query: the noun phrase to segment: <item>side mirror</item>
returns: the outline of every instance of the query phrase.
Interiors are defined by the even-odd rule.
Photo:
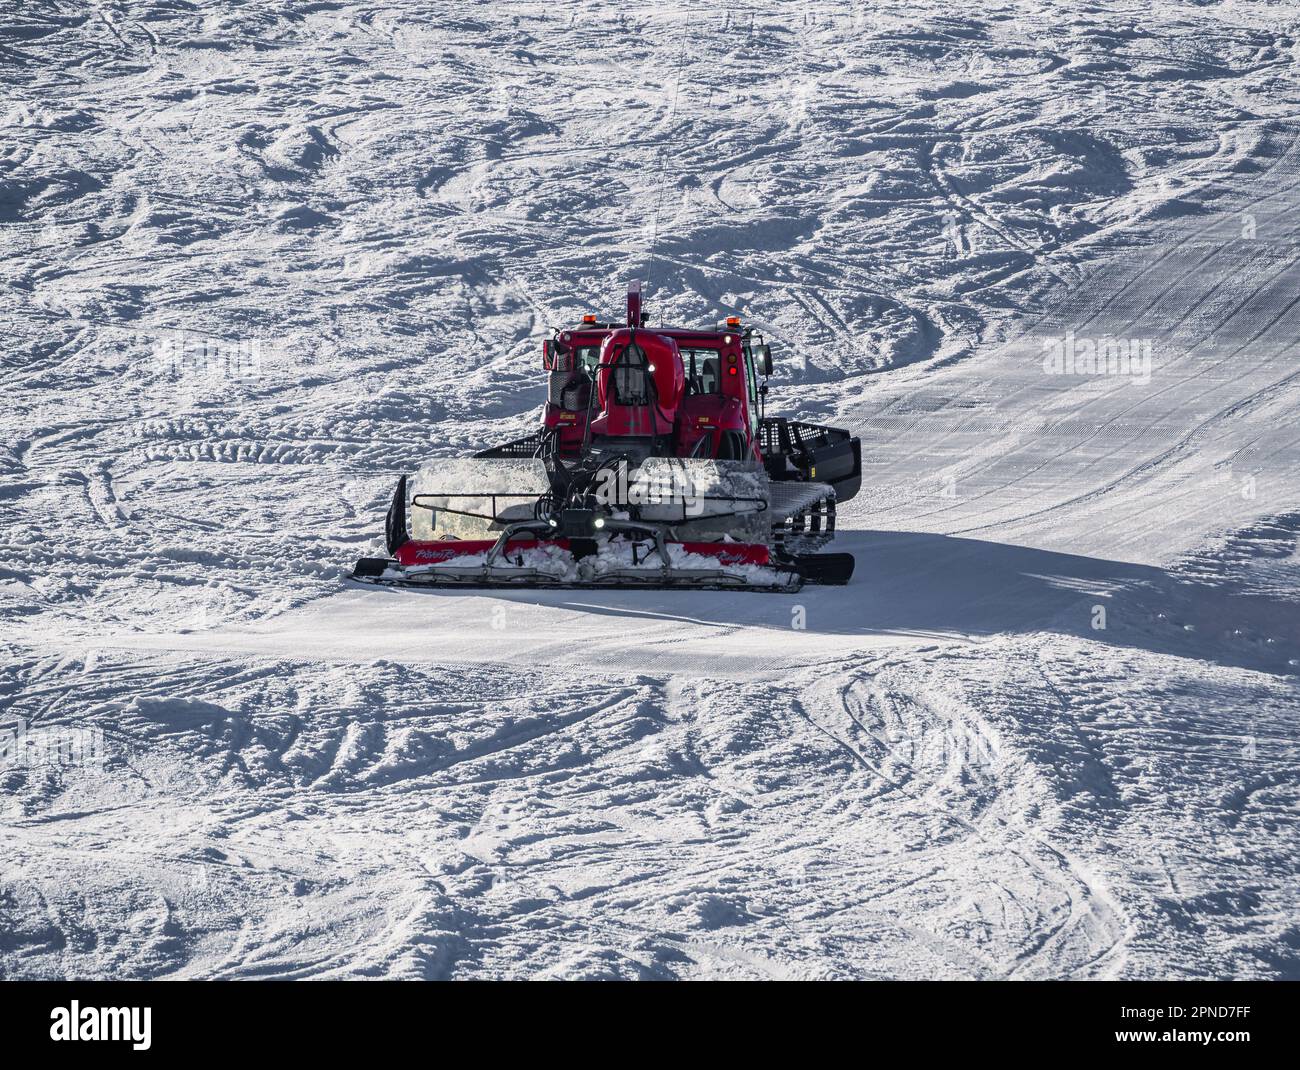
[[[770,376],[773,371],[773,362],[771,352],[770,344],[763,344],[757,348],[758,366],[761,373],[765,376]]]
[[[543,365],[546,371],[567,371],[572,370],[572,352],[564,348],[554,339],[545,339],[543,343]]]

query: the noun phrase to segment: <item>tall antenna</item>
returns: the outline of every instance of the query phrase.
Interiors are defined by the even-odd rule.
[[[652,233],[647,262],[647,291],[654,278],[654,263],[657,252],[658,234],[658,225],[665,184],[663,180],[666,160],[666,149],[661,145],[659,152],[656,178],[659,183],[652,220]],[[689,21],[688,17],[683,17],[677,45],[677,61],[675,70],[673,95],[667,122],[670,129],[675,119],[681,85],[681,73],[685,56],[684,42]]]

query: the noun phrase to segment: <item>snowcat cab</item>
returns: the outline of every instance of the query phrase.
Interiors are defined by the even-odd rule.
[[[773,361],[767,342],[733,315],[712,329],[648,327],[638,282],[629,287],[625,323],[601,322],[591,313],[542,342],[543,365],[550,379],[540,429],[531,436],[484,450],[463,461],[436,462],[399,481],[387,522],[389,559],[362,559],[353,577],[372,583],[490,586],[730,587],[760,590],[792,590],[807,582],[847,583],[853,569],[850,554],[810,554],[834,537],[835,503],[853,497],[861,483],[860,442],[843,430],[766,416],[763,410]]]

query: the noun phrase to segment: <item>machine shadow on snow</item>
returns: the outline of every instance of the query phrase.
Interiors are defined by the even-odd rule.
[[[803,606],[807,632],[844,636],[909,635],[939,639],[1054,632],[1112,645],[1209,660],[1219,664],[1281,674],[1297,672],[1287,661],[1300,658],[1300,603],[1243,590],[1231,584],[1198,582],[1176,572],[1156,567],[976,539],[921,532],[851,531],[840,536],[860,562],[857,573],[846,588],[819,587],[795,594],[656,592],[602,590],[598,600],[569,591],[495,590],[483,596],[636,620],[673,620],[705,627],[790,629],[794,606]],[[430,597],[459,597],[465,592],[433,589],[411,592]]]

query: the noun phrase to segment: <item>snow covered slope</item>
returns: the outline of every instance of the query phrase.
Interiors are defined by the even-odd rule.
[[[1299,977],[1300,431],[1296,19],[1277,4],[988,5],[970,16],[919,4],[736,5],[155,3],[23,4],[2,27],[0,452],[0,719],[27,731],[0,770],[0,976]],[[647,278],[652,314],[691,323],[735,312],[766,330],[778,357],[774,408],[844,422],[864,438],[864,492],[844,510],[855,583],[796,595],[396,592],[348,587],[345,571],[374,544],[396,473],[531,429],[544,393],[535,343],[545,326],[613,306],[630,276]]]

